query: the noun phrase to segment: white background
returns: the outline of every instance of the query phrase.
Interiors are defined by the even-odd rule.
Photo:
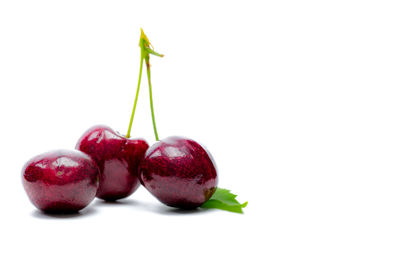
[[[400,239],[400,121],[400,22],[398,1],[201,1],[197,3],[190,1],[4,1],[0,1],[0,171],[1,175],[0,196],[0,276],[390,276],[400,276]],[[25,161],[33,156],[52,149],[73,147],[82,133],[94,124],[106,124],[122,133],[126,133],[137,81],[140,51],[138,45],[141,26],[158,52],[166,54],[164,58],[151,57],[155,109],[160,136],[183,135],[201,142],[212,152],[219,169],[220,187],[228,188],[239,195],[239,201],[250,201],[244,215],[215,210],[181,213],[161,205],[143,188],[119,204],[106,204],[96,200],[78,216],[62,218],[44,216],[30,204],[20,182],[20,171]],[[145,137],[149,143],[154,143],[146,81],[145,75],[133,127],[133,136]]]

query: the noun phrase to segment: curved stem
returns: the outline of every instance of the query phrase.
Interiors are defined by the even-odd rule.
[[[139,92],[141,80],[143,66],[143,62],[144,58],[142,53],[141,55],[140,68],[139,72],[139,76],[137,89],[135,99],[133,108],[131,116],[127,133],[126,137],[129,138],[130,138],[131,129],[135,112],[138,99]]]
[[[156,140],[159,141],[158,133],[157,131],[155,119],[153,104],[152,90],[151,81],[150,66],[148,57],[146,57],[146,64],[148,81],[149,89],[150,103],[152,119],[153,127],[154,132]]]

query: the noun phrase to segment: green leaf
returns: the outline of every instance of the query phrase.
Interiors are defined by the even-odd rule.
[[[230,192],[230,190],[219,188],[217,188],[215,192],[210,199],[201,206],[203,208],[212,208],[225,210],[238,213],[243,213],[242,207],[243,208],[247,207],[248,202],[241,204],[236,200],[237,195],[234,194]]]

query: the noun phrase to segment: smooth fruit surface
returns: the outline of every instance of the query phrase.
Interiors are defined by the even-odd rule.
[[[143,185],[159,200],[163,203],[169,206],[187,209],[195,208],[201,205],[209,199],[216,189],[218,180],[216,167],[212,157],[201,145],[192,140],[181,137],[169,137],[156,143],[149,148],[140,166],[140,178]]]
[[[138,174],[138,166],[145,153],[149,146],[145,140],[139,139],[129,139],[120,135],[110,128],[103,125],[98,125],[91,128],[84,133],[77,143],[76,148],[86,153],[91,156],[98,166],[100,171],[100,181],[99,188],[97,192],[97,197],[107,201],[112,201],[124,198],[130,195],[139,187]]]
[[[98,187],[99,172],[97,167],[93,160],[87,155],[79,151],[73,150],[58,150],[45,153],[34,157],[25,164],[22,170],[22,180],[24,188],[27,193],[30,200],[37,208],[45,212],[54,213],[60,212],[61,213],[76,212],[87,206],[95,197]]]

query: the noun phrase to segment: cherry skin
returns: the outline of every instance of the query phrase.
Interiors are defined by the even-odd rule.
[[[34,157],[25,164],[22,170],[22,180],[24,188],[31,202],[39,209],[45,212],[52,213],[70,213],[77,212],[87,206],[95,197],[98,187],[99,170],[96,164],[89,156],[79,151],[73,150],[58,150],[45,153]]]
[[[98,125],[91,128],[84,133],[77,143],[76,148],[86,153],[93,158],[100,170],[100,182],[96,197],[108,201],[114,201],[129,196],[139,187],[138,174],[138,166],[145,153],[149,146],[145,140],[139,139],[129,139],[120,135],[110,128],[103,125]]]
[[[192,209],[200,206],[210,198],[216,189],[218,180],[216,166],[210,153],[195,141],[181,137],[169,137],[152,145],[146,152],[145,156],[140,165],[139,174],[141,182],[151,194],[152,194],[161,202],[169,206],[186,209]]]

